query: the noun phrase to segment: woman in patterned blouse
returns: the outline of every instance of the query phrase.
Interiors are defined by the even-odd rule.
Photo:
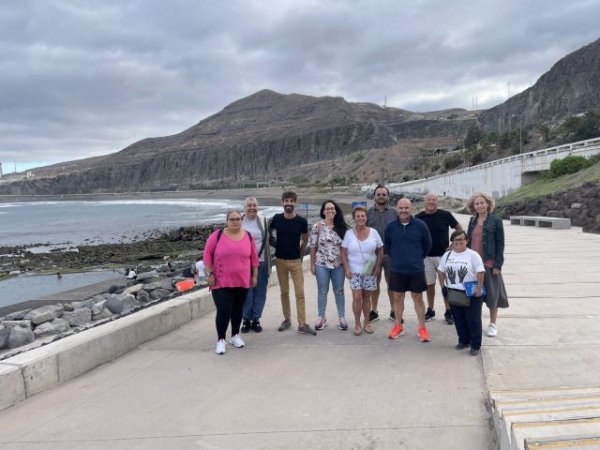
[[[327,298],[330,281],[333,288],[339,320],[338,329],[347,330],[348,326],[345,316],[344,275],[344,269],[342,265],[340,247],[348,227],[345,222],[343,214],[339,206],[333,200],[327,200],[322,204],[320,212],[321,220],[312,227],[309,243],[310,249],[311,273],[316,276],[318,291],[318,316],[315,326],[315,330],[322,330],[326,325],[326,312]]]

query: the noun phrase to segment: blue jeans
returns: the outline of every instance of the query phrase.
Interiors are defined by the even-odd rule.
[[[264,261],[260,263],[258,270],[257,283],[256,287],[249,289],[243,309],[243,320],[250,320],[252,321],[260,319],[265,305],[269,275],[270,267],[266,267],[268,262]]]
[[[337,310],[339,317],[345,317],[345,307],[344,284],[344,280],[345,276],[343,266],[333,269],[317,265],[315,269],[316,278],[318,290],[318,312],[319,316],[323,317],[325,316],[330,280],[332,285],[335,297]]]

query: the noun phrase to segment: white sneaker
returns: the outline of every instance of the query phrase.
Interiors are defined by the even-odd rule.
[[[218,354],[225,354],[226,352],[226,341],[223,339],[222,339],[217,342],[215,352]]]
[[[496,337],[497,335],[497,328],[495,324],[491,323],[488,325],[487,336],[490,337]]]
[[[237,335],[232,336],[228,343],[232,344],[234,347],[239,348],[244,347],[245,345],[244,341],[242,339],[239,335],[240,334],[235,334]]]

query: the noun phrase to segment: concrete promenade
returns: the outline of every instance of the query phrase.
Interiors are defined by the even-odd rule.
[[[416,320],[410,299],[406,303],[406,335],[393,342],[386,337],[392,323],[385,319],[375,323],[375,335],[352,336],[351,292],[346,286],[346,312],[351,328],[345,332],[337,329],[335,305],[330,292],[328,306],[328,326],[315,337],[275,331],[282,319],[278,286],[270,287],[263,321],[264,333],[243,335],[247,346],[241,350],[229,346],[226,356],[214,354],[215,334],[213,312],[193,321],[79,377],[0,412],[0,450],[17,449],[270,449],[496,449],[488,393],[540,388],[591,387],[600,385],[600,271],[596,268],[600,247],[600,236],[581,233],[580,229],[554,230],[514,226],[505,223],[507,245],[504,271],[511,307],[500,311],[497,338],[484,336],[482,354],[476,358],[455,350],[456,337],[454,328],[443,323],[441,296],[435,301],[438,319],[428,324],[432,343],[419,343],[416,333]],[[307,317],[312,326],[316,313],[316,283],[310,273],[305,273]],[[389,305],[385,296],[379,306],[382,317],[387,316]],[[487,324],[487,311],[484,306],[484,328]]]

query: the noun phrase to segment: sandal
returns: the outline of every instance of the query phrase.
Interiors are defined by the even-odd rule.
[[[359,336],[361,335],[363,330],[360,326],[356,326],[354,329],[354,334],[355,336]]]

